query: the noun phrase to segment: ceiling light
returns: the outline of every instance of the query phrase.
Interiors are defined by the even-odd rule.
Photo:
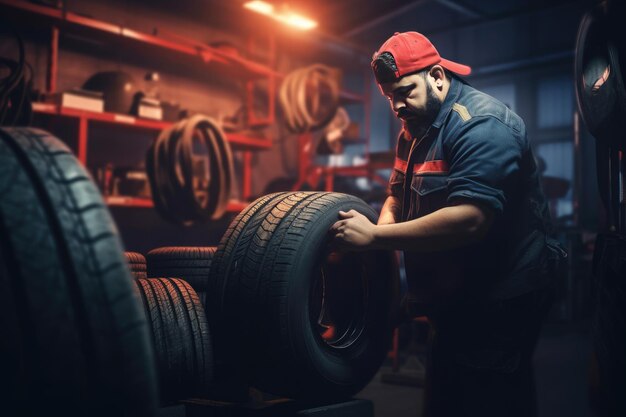
[[[284,11],[277,11],[273,5],[267,2],[259,0],[245,2],[243,6],[248,9],[270,17],[276,20],[301,30],[309,30],[317,26],[318,23],[304,16],[286,10]]]
[[[274,12],[274,6],[264,1],[257,0],[251,1],[244,3],[244,7],[256,12],[266,15],[272,15]]]

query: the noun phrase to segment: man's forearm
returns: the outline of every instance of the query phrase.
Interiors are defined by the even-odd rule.
[[[398,197],[392,196],[388,196],[382,208],[377,224],[380,225],[385,225],[397,223],[401,220],[401,203]]]
[[[375,227],[373,246],[388,249],[428,252],[451,249],[473,243],[482,239],[492,224],[492,214],[472,204],[461,204],[443,208],[423,217],[405,222],[394,224],[380,224]]]

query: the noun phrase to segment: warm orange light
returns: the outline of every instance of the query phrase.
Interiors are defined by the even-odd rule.
[[[305,30],[309,30],[314,28],[317,26],[317,22],[300,15],[293,13],[287,13],[279,16],[279,20],[285,23],[300,29]]]
[[[244,3],[245,8],[270,17],[276,20],[302,30],[309,30],[317,26],[317,22],[298,14],[288,11],[282,12],[276,11],[273,5],[264,1],[258,0],[255,0]]]
[[[264,1],[256,0],[244,3],[244,7],[256,12],[266,15],[271,16],[274,12],[274,6]]]

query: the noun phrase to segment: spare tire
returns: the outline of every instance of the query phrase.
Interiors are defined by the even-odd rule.
[[[140,253],[136,252],[132,252],[126,251],[124,254],[130,271],[132,276],[136,279],[143,278],[147,278],[147,272],[146,258]]]
[[[626,89],[623,75],[625,70],[621,67],[624,63],[624,57],[620,57],[620,53],[625,53],[624,49],[620,50],[619,44],[623,35],[623,24],[614,22],[615,17],[609,15],[606,4],[598,4],[583,16],[578,31],[574,64],[575,88],[578,108],[587,128],[596,139],[608,145],[625,146],[623,138],[614,132],[620,132],[622,121],[626,115]]]
[[[397,266],[393,252],[375,251],[355,253],[330,253],[328,229],[338,218],[338,211],[354,209],[362,213],[372,221],[376,221],[377,214],[360,199],[345,194],[314,192],[289,192],[264,197],[254,202],[235,219],[219,245],[214,258],[210,281],[215,287],[207,292],[207,306],[215,338],[216,358],[220,364],[218,377],[223,377],[234,368],[252,385],[267,392],[292,398],[325,400],[349,397],[365,386],[377,371],[387,352],[392,328],[389,318],[393,284]]]
[[[144,314],[133,287],[116,228],[96,186],[68,148],[60,141],[42,130],[25,128],[0,128],[0,301],[0,353],[0,404],[15,415],[120,416],[151,416],[156,412],[157,394],[153,355]]]
[[[169,278],[155,278],[153,279],[137,279],[137,287],[142,299],[146,315],[151,323],[151,333],[156,355],[159,380],[161,405],[169,405],[177,401],[193,397],[208,397],[212,375],[212,351],[209,330],[204,310],[195,291],[184,280]]]

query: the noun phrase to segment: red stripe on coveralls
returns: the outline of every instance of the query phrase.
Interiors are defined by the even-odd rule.
[[[420,164],[415,164],[413,168],[413,174],[422,174],[431,173],[435,174],[440,173],[448,173],[448,165],[446,161],[442,160],[435,160],[431,161],[426,161]]]
[[[403,175],[406,171],[407,167],[407,161],[405,161],[401,159],[396,157],[394,164],[394,169],[399,171],[403,173]]]
[[[448,165],[446,161],[442,160],[434,160],[432,161],[426,161],[420,164],[415,164],[413,167],[413,174],[440,173],[444,173],[448,172]],[[407,162],[399,158],[395,158],[394,169],[399,171],[405,174],[407,167]]]

